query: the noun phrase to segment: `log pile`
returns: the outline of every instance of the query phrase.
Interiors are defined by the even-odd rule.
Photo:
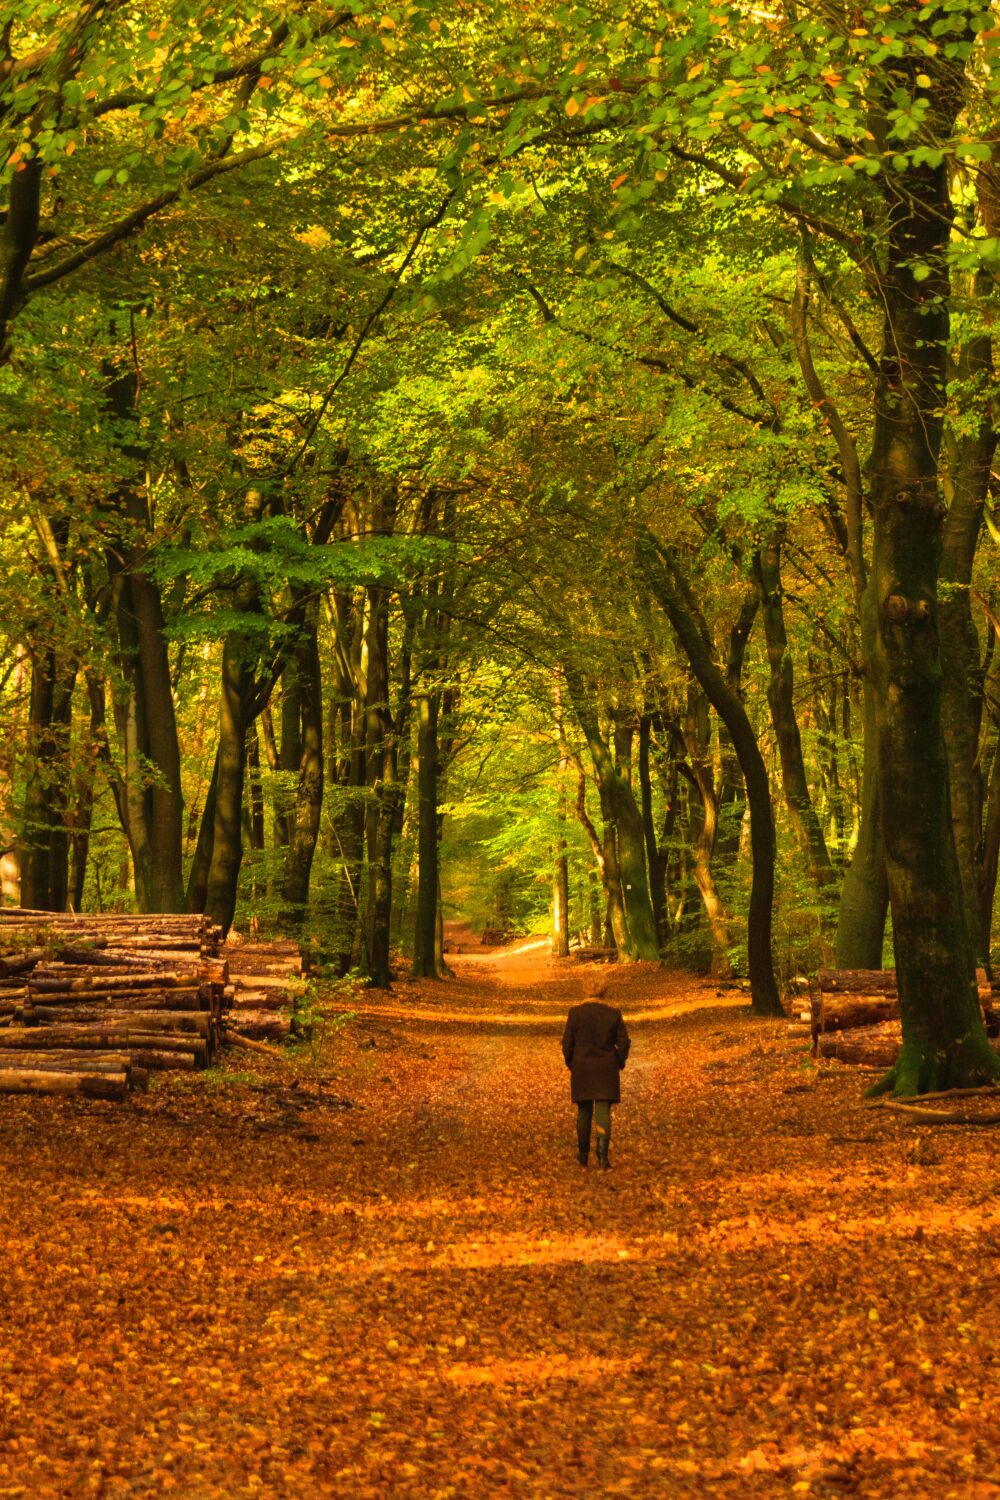
[[[121,1099],[131,1086],[143,1085],[152,1069],[191,1069],[209,1064],[222,1042],[225,1013],[233,1001],[225,963],[219,956],[221,932],[200,915],[71,915],[0,908],[0,1093],[78,1093],[93,1097]]]
[[[591,946],[572,949],[571,956],[575,961],[585,963],[616,963],[618,956],[617,951],[614,947]]]
[[[901,1024],[895,970],[821,970],[811,994],[808,1009],[797,1010],[789,1029],[795,1036],[804,1032],[807,1024],[816,1056],[869,1067],[888,1068],[896,1061],[901,1043]],[[977,972],[980,1001],[987,1033],[995,1037],[1000,1034],[1000,998],[995,993],[984,970]]]
[[[511,943],[514,939],[514,934],[503,928],[485,928],[481,936],[480,942],[482,946],[491,947],[500,947]]]
[[[234,1031],[251,1040],[277,1042],[288,1040],[295,1031],[295,1003],[307,993],[308,982],[304,976],[304,962],[298,944],[291,940],[266,944],[228,944],[226,950],[233,995],[230,1023]]]

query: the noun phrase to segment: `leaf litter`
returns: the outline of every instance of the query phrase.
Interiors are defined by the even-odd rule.
[[[611,996],[635,1035],[606,1173],[580,1170],[558,1034],[588,970],[549,962],[535,949],[455,959],[458,978],[371,993],[353,1023],[289,1064],[241,1055],[228,1075],[174,1080],[123,1105],[15,1098],[1,1099],[0,1496],[65,1497],[419,1497],[769,1496],[984,1497],[1000,1494],[992,1430],[999,1370],[994,1288],[1000,1260],[1000,1179],[986,1131],[956,1126],[946,1133],[862,1109],[858,1075],[834,1063],[818,1071],[780,1023],[753,1019],[741,995],[648,965],[613,971]]]

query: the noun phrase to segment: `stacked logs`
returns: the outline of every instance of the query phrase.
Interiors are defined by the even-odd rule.
[[[861,1066],[888,1068],[896,1061],[901,1043],[901,1024],[895,970],[821,970],[810,998],[810,1025],[815,1055]],[[985,971],[979,970],[977,974],[980,1001],[988,1035],[1000,1035],[1000,1008]]]
[[[7,908],[0,910],[0,1093],[80,1093],[93,1097],[122,1099],[130,1086],[143,1085],[152,1069],[191,1069],[208,1065],[221,1043],[224,1016],[233,998],[226,965],[219,955],[221,932],[200,915],[142,916],[115,914],[80,917]]]
[[[243,1037],[259,1041],[280,1042],[288,1039],[295,1029],[294,1012],[295,1002],[304,996],[308,988],[301,951],[293,940],[268,943],[236,944],[227,948],[229,971],[233,992],[231,1023]]]

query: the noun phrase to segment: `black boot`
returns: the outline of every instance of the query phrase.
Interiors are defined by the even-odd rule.
[[[608,1157],[608,1152],[609,1144],[607,1136],[602,1133],[598,1135],[596,1146],[598,1166],[606,1171],[610,1165]]]
[[[581,1143],[578,1144],[578,1158],[579,1164],[583,1167],[587,1167],[589,1159],[589,1143],[585,1144]]]

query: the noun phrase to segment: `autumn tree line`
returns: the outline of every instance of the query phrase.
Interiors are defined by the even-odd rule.
[[[0,114],[4,133],[0,305],[3,526],[0,787],[4,898],[51,911],[126,905],[309,933],[332,964],[386,984],[400,958],[419,975],[442,972],[442,898],[464,881],[492,925],[516,927],[550,906],[557,952],[576,934],[629,960],[696,954],[718,974],[746,973],[757,1012],[775,1015],[790,970],[818,963],[897,968],[905,1046],[884,1086],[905,1094],[992,1080],[1000,1070],[980,1020],[975,969],[989,967],[1000,837],[993,323],[1000,249],[993,12],[971,0],[845,5],[522,5],[225,4],[88,0],[72,5],[11,3],[0,26]]]

